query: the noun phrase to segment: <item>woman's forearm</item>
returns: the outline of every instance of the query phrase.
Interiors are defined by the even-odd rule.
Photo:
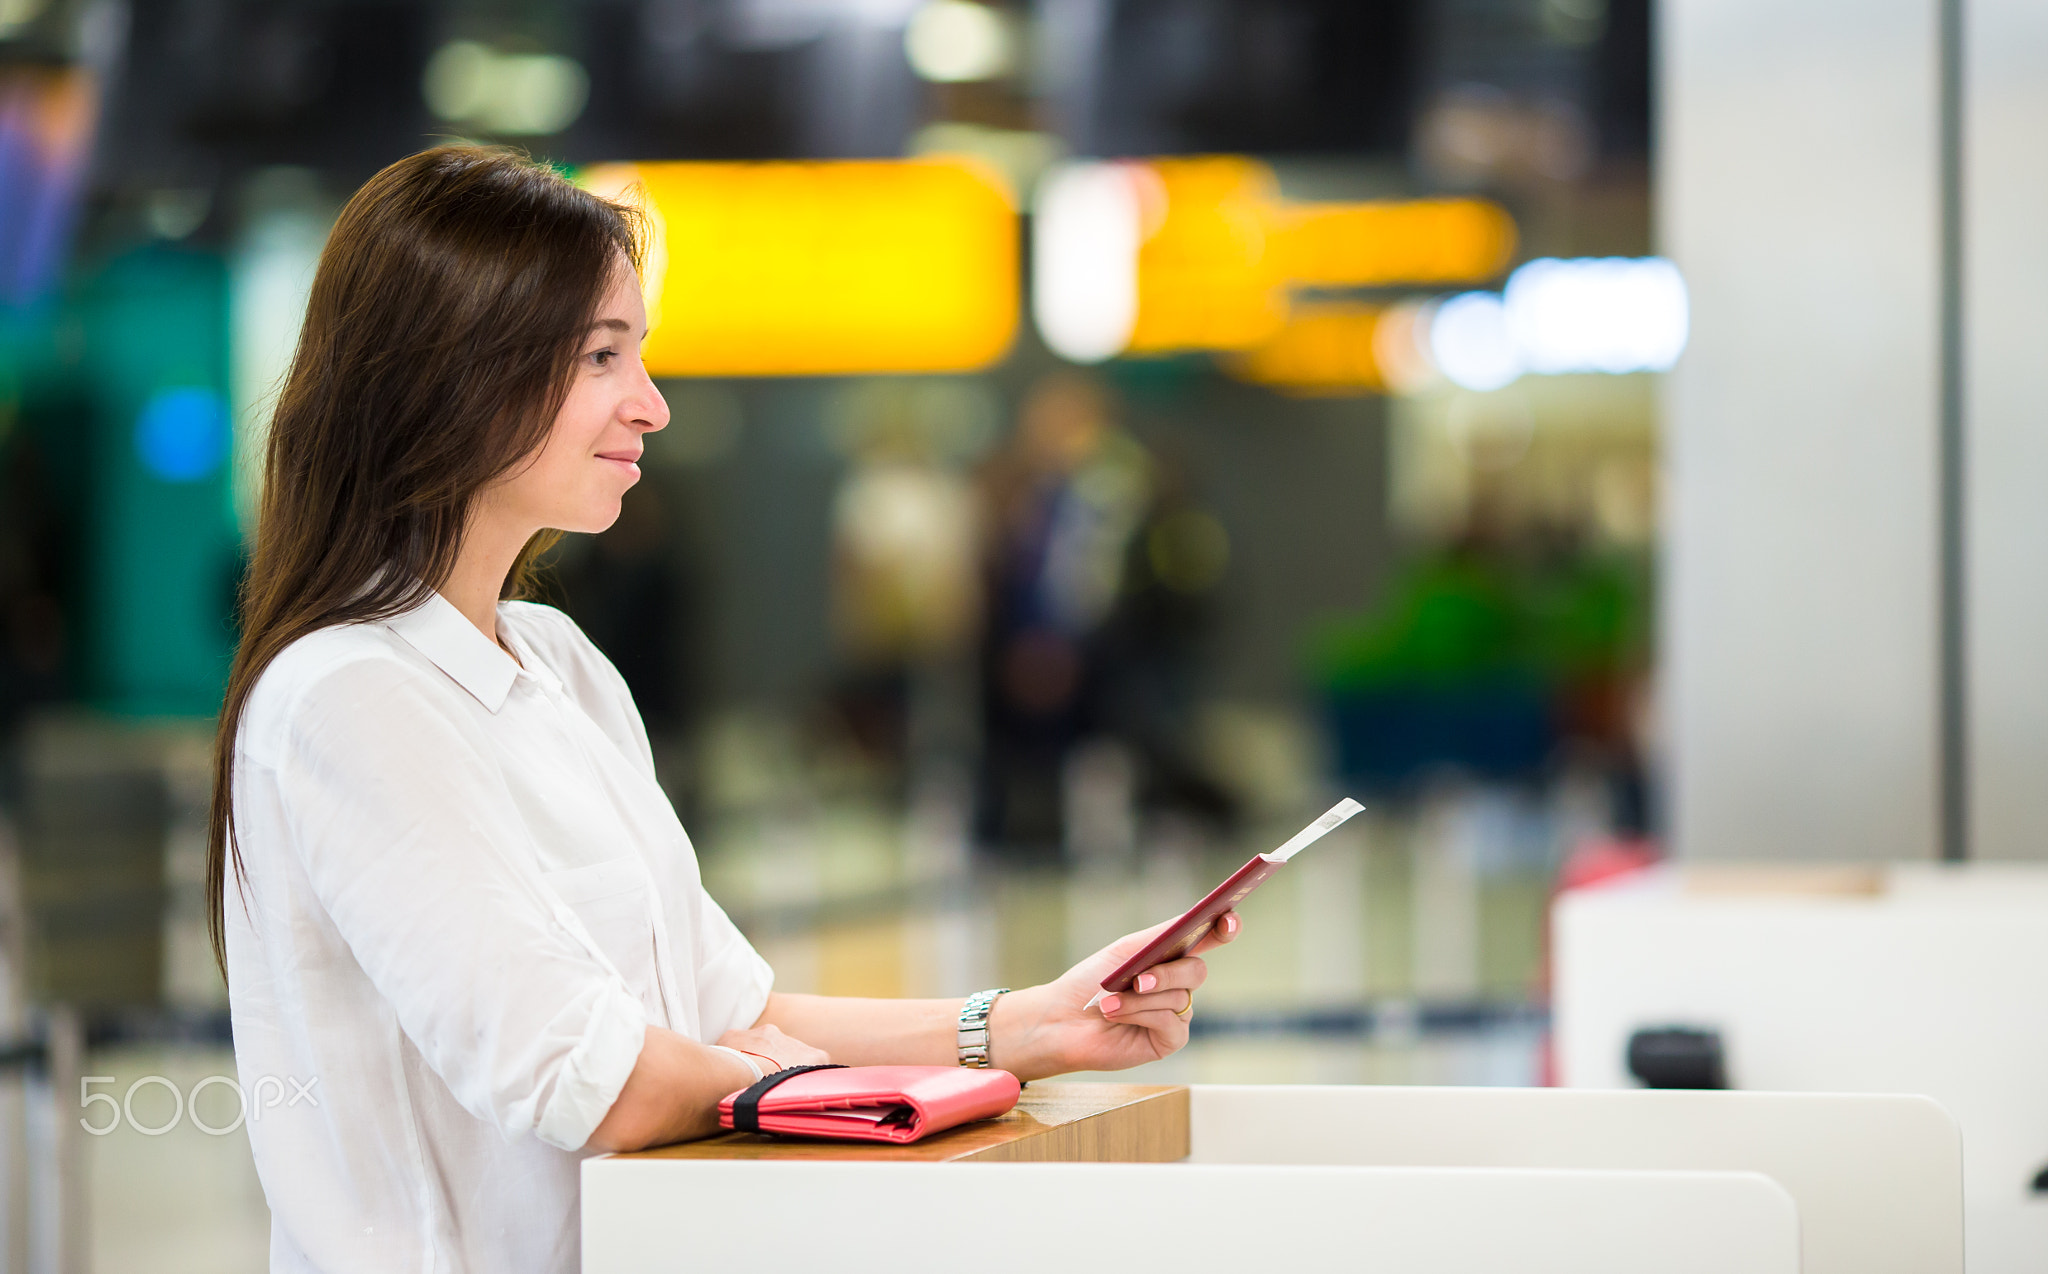
[[[772,993],[758,1025],[774,1025],[784,1033],[827,1052],[835,1062],[850,1065],[912,1064],[951,1065],[957,1061],[956,1030],[962,999],[905,1000]]]
[[[647,1027],[642,1051],[618,1098],[585,1145],[588,1150],[628,1151],[705,1137],[719,1130],[717,1104],[721,1098],[754,1082],[753,1070],[730,1053],[695,1042],[667,1029]]]
[[[964,1000],[955,998],[920,1000],[874,999],[773,993],[758,1025],[771,1025],[829,1054],[834,1062],[850,1065],[918,1064],[951,1066],[959,1063],[957,1024]],[[1063,1054],[1047,1045],[1044,1027],[1046,988],[1034,987],[1007,993],[996,1000],[989,1017],[989,1064],[1029,1081],[1071,1070]]]

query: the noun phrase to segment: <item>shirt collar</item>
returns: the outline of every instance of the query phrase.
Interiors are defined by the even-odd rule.
[[[486,636],[437,591],[416,608],[385,621],[386,626],[420,652],[494,714],[500,710],[521,668],[513,657]]]

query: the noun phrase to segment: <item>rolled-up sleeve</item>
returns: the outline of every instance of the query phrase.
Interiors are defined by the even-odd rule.
[[[368,979],[391,1007],[404,1034],[465,1109],[511,1136],[531,1135],[567,1151],[581,1148],[621,1092],[643,1045],[647,1016],[624,980],[576,936],[573,922],[542,884],[503,778],[468,723],[454,719],[421,690],[416,675],[388,661],[364,660],[336,668],[306,688],[273,763],[295,852],[315,893]]]

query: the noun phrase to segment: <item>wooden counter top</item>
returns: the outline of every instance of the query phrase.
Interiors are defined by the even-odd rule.
[[[964,1125],[904,1146],[789,1139],[730,1132],[714,1138],[617,1156],[621,1159],[694,1159],[867,1160],[917,1162],[1171,1162],[1189,1155],[1189,1091],[1182,1086],[1039,1082],[1024,1089],[1017,1107],[1001,1117]]]

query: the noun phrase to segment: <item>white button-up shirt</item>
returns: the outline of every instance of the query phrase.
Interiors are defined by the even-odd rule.
[[[578,1265],[578,1153],[626,1083],[651,1023],[707,1043],[760,1017],[772,972],[703,889],[693,848],[655,778],[646,733],[621,677],[566,616],[541,605],[502,603],[498,625],[517,663],[439,595],[390,623],[329,627],[292,644],[263,672],[248,701],[235,752],[234,823],[247,883],[226,886],[227,954],[235,1048],[255,1160],[273,1216],[272,1269],[295,1271],[568,1271]]]

